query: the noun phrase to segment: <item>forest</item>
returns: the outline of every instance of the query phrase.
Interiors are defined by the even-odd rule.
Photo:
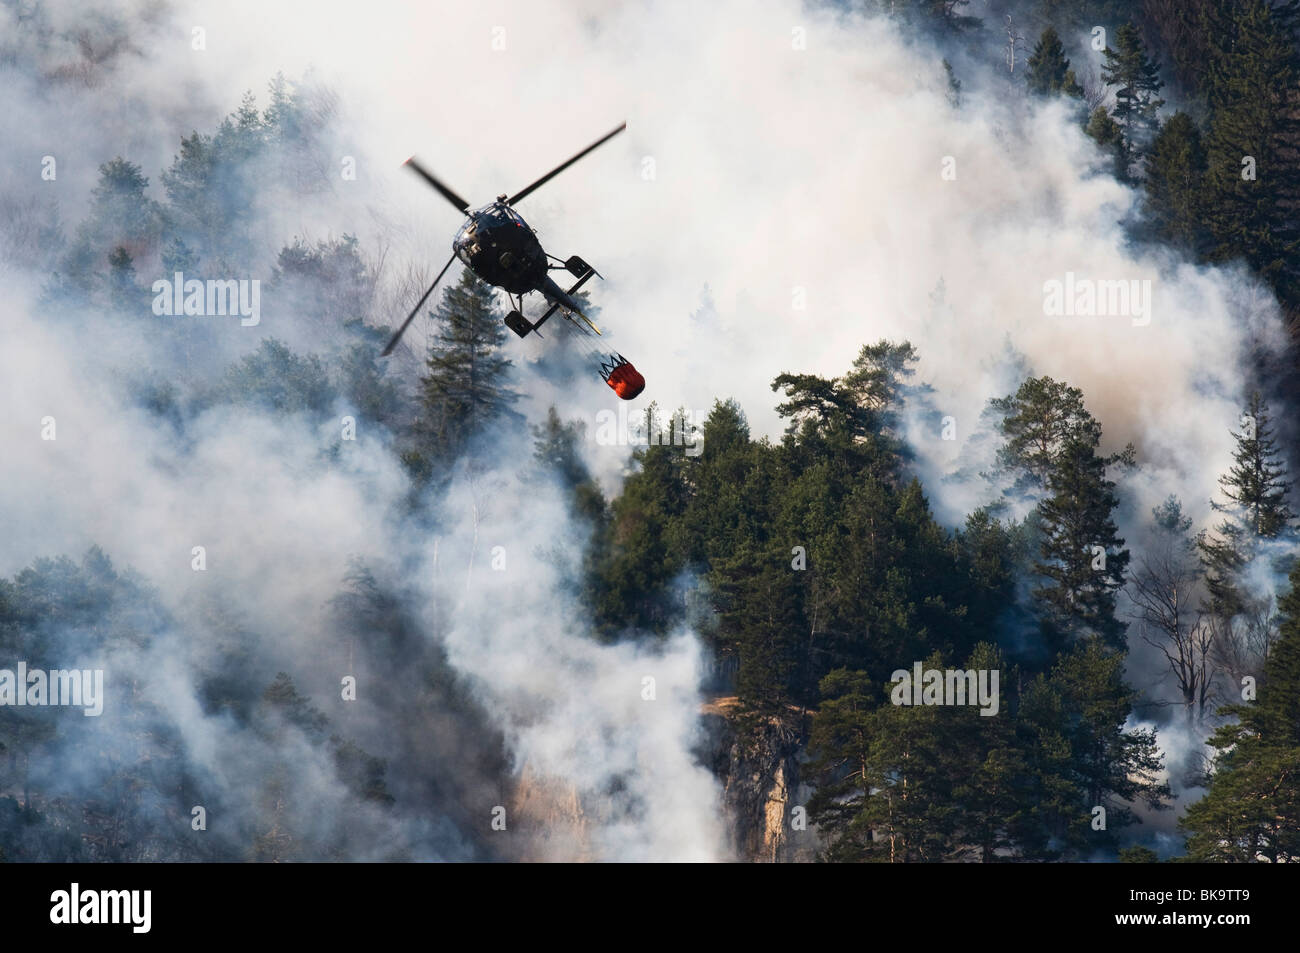
[[[39,310],[61,334],[151,322],[158,361],[127,364],[114,379],[126,406],[167,439],[166,467],[197,465],[214,421],[274,417],[316,437],[296,466],[351,480],[357,452],[379,455],[403,481],[384,517],[428,539],[440,534],[455,487],[492,469],[503,446],[528,449],[513,467],[555,490],[578,548],[555,564],[592,645],[658,647],[684,629],[696,634],[709,673],[704,694],[728,697],[740,746],[781,722],[796,734],[821,860],[898,862],[1123,861],[1293,862],[1300,859],[1300,570],[1293,486],[1300,300],[1300,2],[1256,0],[1034,0],[1023,4],[879,0],[864,7],[940,50],[955,110],[965,109],[966,63],[983,60],[1029,109],[1057,102],[1141,204],[1122,227],[1132,247],[1162,247],[1203,268],[1244,265],[1273,292],[1290,336],[1280,356],[1262,347],[1237,399],[1239,419],[1203,423],[1230,432],[1233,463],[1194,501],[1172,494],[1131,517],[1146,465],[1141,447],[1107,438],[1094,393],[1032,369],[984,408],[957,472],[980,500],[951,526],[933,511],[934,473],[920,464],[916,420],[941,440],[923,339],[865,337],[833,377],[790,367],[766,384],[784,432],[751,433],[752,408],[717,392],[694,455],[673,440],[686,408],[637,405],[653,440],[633,450],[620,483],[599,478],[586,453],[592,434],[559,405],[531,415],[523,394],[530,386],[497,292],[466,271],[429,305],[429,349],[378,357],[394,323],[377,254],[350,232],[311,241],[287,232],[269,263],[261,241],[271,200],[328,201],[335,118],[330,91],[276,75],[261,98],[251,92],[214,128],[181,136],[160,175],[126,155],[104,154],[88,206],[8,255],[40,278]],[[0,663],[59,670],[73,657],[102,661],[111,673],[168,659],[192,674],[193,706],[181,709],[134,679],[120,680],[103,719],[0,704],[0,861],[509,859],[515,851],[477,820],[517,778],[505,731],[445,643],[451,609],[422,607],[401,566],[355,558],[336,572],[312,653],[386,686],[383,717],[352,716],[318,693],[332,684],[298,672],[250,626],[236,589],[172,601],[159,581],[123,563],[107,537],[83,552],[35,553],[0,583]],[[262,274],[262,338],[239,353],[217,341],[240,321],[150,317],[154,277]],[[962,706],[892,703],[893,672],[925,667],[1001,673],[997,715]],[[0,71],[26,70],[55,29],[35,15],[0,59]],[[1101,71],[1088,74],[1071,64],[1095,23],[1107,25]],[[196,754],[192,718],[223,726],[210,740],[229,775],[214,781],[213,754]],[[1156,845],[1139,830],[1160,815],[1176,816],[1177,841]],[[1200,742],[1175,758],[1160,741],[1167,724]],[[293,341],[276,335],[277,315],[310,316]],[[353,446],[337,425],[342,413],[373,440]],[[220,821],[207,830],[191,824],[195,804]],[[1197,523],[1190,503],[1210,503],[1213,519]],[[1121,535],[1137,519],[1141,544]]]

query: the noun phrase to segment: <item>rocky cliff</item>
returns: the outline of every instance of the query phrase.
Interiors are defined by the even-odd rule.
[[[816,859],[818,841],[815,827],[806,821],[803,809],[812,791],[802,780],[804,714],[793,708],[779,716],[741,717],[735,696],[722,696],[707,703],[702,711],[708,739],[701,757],[718,779],[723,791],[723,813],[729,832],[732,851],[737,860],[752,862],[808,862]]]

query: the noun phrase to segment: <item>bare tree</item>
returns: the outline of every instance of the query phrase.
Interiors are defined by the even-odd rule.
[[[1084,92],[1084,98],[1089,114],[1099,107],[1107,105],[1110,99],[1110,94],[1107,86],[1101,81],[1096,66],[1088,64],[1076,72],[1076,78]]]
[[[1014,74],[1018,60],[1016,54],[1027,52],[1025,37],[1014,28],[1012,17],[1009,13],[1006,17],[1006,25],[1007,45],[1005,53],[1005,61],[1011,74]]]
[[[1142,639],[1163,654],[1180,693],[1188,721],[1193,723],[1201,721],[1210,699],[1218,668],[1214,624],[1199,607],[1203,572],[1194,540],[1188,533],[1192,521],[1183,515],[1177,499],[1172,496],[1153,510],[1156,531],[1152,542],[1132,573],[1130,598],[1135,608],[1134,616]]]
[[[1213,653],[1216,664],[1239,686],[1247,675],[1260,680],[1271,648],[1278,635],[1280,622],[1275,598],[1270,594],[1260,596],[1245,596],[1242,610],[1230,619],[1214,613],[1208,615],[1213,641]]]

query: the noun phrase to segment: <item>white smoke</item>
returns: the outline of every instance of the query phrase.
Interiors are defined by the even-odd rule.
[[[586,833],[594,858],[623,861],[708,860],[724,856],[716,784],[692,753],[701,734],[699,687],[704,668],[698,640],[682,631],[655,648],[634,644],[601,645],[592,640],[588,621],[577,606],[558,597],[575,571],[585,542],[558,490],[536,480],[498,472],[485,479],[464,480],[443,500],[442,509],[450,518],[444,534],[425,545],[423,576],[431,580],[432,600],[447,599],[453,606],[446,638],[450,663],[471,679],[501,723],[518,769],[573,784],[590,830]]]

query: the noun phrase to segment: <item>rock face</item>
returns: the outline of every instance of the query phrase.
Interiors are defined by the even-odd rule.
[[[533,862],[587,862],[593,860],[588,834],[588,818],[576,788],[569,782],[540,775],[525,765],[511,793],[509,815],[514,823],[510,830],[510,847],[514,859]]]
[[[736,860],[751,862],[808,862],[816,860],[819,845],[816,831],[801,811],[812,791],[801,779],[802,746],[801,715],[797,710],[759,719],[740,719],[735,697],[718,697],[704,706],[702,714],[707,734],[706,749],[699,754],[723,787],[723,812],[730,834],[731,848]]]
[[[815,862],[820,846],[816,830],[797,809],[804,806],[813,791],[802,780],[802,715],[797,709],[761,718],[741,716],[735,696],[720,696],[710,701],[700,709],[705,736],[695,754],[717,779],[722,791],[722,812],[727,831],[730,857],[741,862]],[[525,765],[507,795],[509,828],[501,833],[503,856],[526,861],[579,862],[595,860],[590,841],[590,824],[600,825],[599,809],[593,816],[570,781],[545,777]]]

